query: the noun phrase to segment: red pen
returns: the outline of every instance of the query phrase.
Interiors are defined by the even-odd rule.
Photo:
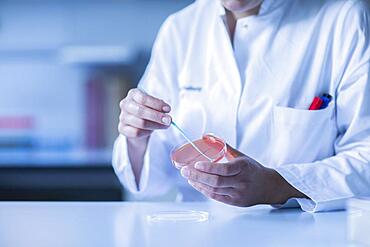
[[[319,97],[315,97],[309,108],[309,110],[319,110],[323,103],[323,100]]]

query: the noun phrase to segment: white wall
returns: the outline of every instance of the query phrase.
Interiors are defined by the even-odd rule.
[[[107,44],[130,45],[141,49],[150,47],[158,29],[161,24],[168,15],[189,4],[190,0],[177,1],[173,0],[167,1],[162,0],[142,1],[56,1],[25,1],[0,1],[0,49],[11,48],[20,48],[22,49],[36,47],[40,48],[51,47],[57,47],[74,44],[82,45],[91,44]]]
[[[56,58],[58,51],[65,46],[76,45],[122,45],[139,51],[149,50],[160,25],[169,14],[185,6],[189,1],[103,1],[62,1],[54,0],[32,1],[28,0],[20,1],[0,1],[0,116],[16,114],[37,115],[37,134],[49,138],[67,137],[76,144],[83,142],[84,83],[86,79],[86,71],[84,67],[59,64]]]

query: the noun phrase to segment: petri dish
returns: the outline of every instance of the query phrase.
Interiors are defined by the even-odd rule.
[[[208,212],[200,211],[188,210],[184,210],[186,211],[165,211],[154,213],[152,214],[147,216],[147,221],[151,223],[162,222],[175,222],[177,223],[182,222],[186,223],[187,222],[203,222],[208,221],[209,216]]]
[[[222,139],[215,136],[211,134],[206,134],[200,139],[196,140],[193,142],[197,147],[199,149],[213,161],[211,162],[217,162],[222,160],[225,156],[227,151],[227,147],[226,142]],[[193,165],[199,161],[209,161],[205,157],[198,152],[191,144],[186,143],[178,147],[171,151],[171,159],[174,165],[178,168],[189,165]]]

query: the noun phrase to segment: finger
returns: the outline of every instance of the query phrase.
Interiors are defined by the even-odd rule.
[[[201,171],[211,174],[219,175],[224,176],[234,176],[240,173],[241,171],[241,166],[239,162],[220,163],[202,162],[197,162],[194,167],[198,170]]]
[[[218,201],[228,204],[232,204],[233,202],[232,198],[230,196],[226,195],[219,194],[211,192],[207,190],[202,187],[195,185],[193,186],[192,184],[193,187],[207,197],[215,200]]]
[[[239,157],[243,157],[246,156],[246,155],[239,151],[233,148],[227,144],[227,147],[226,158],[230,161],[234,159]]]
[[[205,184],[214,187],[233,187],[232,184],[233,184],[232,179],[229,178],[231,177],[225,177],[217,175],[210,174],[199,171],[195,169],[190,168],[187,166],[181,169],[181,175],[185,178],[194,182],[197,182]]]
[[[210,193],[214,193],[220,195],[226,195],[231,197],[235,197],[235,189],[231,187],[219,188],[214,187],[204,184],[197,182],[193,182],[195,181],[188,180],[188,183],[193,187],[198,190],[204,190]]]
[[[164,101],[147,94],[139,89],[134,89],[130,94],[130,95],[134,101],[136,101],[138,104],[146,106],[150,108],[161,112],[165,112],[167,113],[171,111],[171,107],[166,103]]]
[[[145,106],[139,104],[134,101],[130,101],[125,105],[123,110],[137,117],[167,126],[169,126],[171,122],[172,121],[170,116],[166,114],[152,109]]]
[[[149,120],[142,119],[130,114],[123,114],[125,115],[121,121],[123,123],[126,125],[128,125],[141,129],[145,130],[149,130],[164,129],[168,127],[162,124],[159,124]]]
[[[119,124],[118,131],[119,129],[119,133],[129,138],[137,138],[147,136],[148,136],[154,131],[149,130],[145,130],[133,127],[133,126]]]

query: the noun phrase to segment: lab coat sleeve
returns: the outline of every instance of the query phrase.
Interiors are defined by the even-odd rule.
[[[124,187],[134,194],[136,194],[140,191],[138,189],[143,186],[142,182],[138,187],[135,180],[130,161],[128,157],[127,144],[127,140],[124,136],[120,135],[116,140],[114,145],[113,154],[113,158],[112,162],[114,170]],[[142,172],[143,176],[145,176],[147,172]],[[147,154],[144,159],[145,161],[147,158]],[[144,181],[147,179],[143,179],[140,181]]]
[[[136,196],[137,199],[146,199],[165,194],[171,187],[171,179],[166,176],[170,176],[163,164],[168,165],[168,160],[162,157],[168,156],[167,147],[164,145],[159,145],[160,139],[158,135],[154,134],[149,141],[147,150],[145,154],[143,167],[139,184],[137,186],[127,151],[127,140],[124,136],[120,135],[115,142],[113,154],[113,167],[119,179],[125,188],[131,193]],[[153,161],[157,156],[157,162]]]
[[[299,164],[286,164],[277,168],[277,172],[285,178],[290,184],[309,197],[311,199],[296,199],[303,210],[312,212],[344,209],[346,199],[353,197],[370,196],[370,74],[370,51],[369,42],[370,34],[369,13],[363,9],[353,16],[349,15],[348,26],[344,26],[348,40],[344,42],[340,49],[348,52],[342,54],[347,58],[344,62],[343,75],[336,92],[336,120],[338,135],[334,145],[335,156],[311,163]],[[353,25],[357,28],[352,34],[349,30],[354,30]]]
[[[122,184],[139,199],[146,199],[166,193],[173,185],[171,175],[174,169],[171,164],[170,153],[172,147],[171,142],[171,129],[167,130],[158,130],[154,131],[149,140],[145,155],[141,178],[137,187],[127,151],[127,139],[122,135],[117,138],[114,146],[112,163],[115,171]],[[176,37],[176,31],[174,30],[173,19],[171,15],[162,26],[153,47],[151,58],[146,70],[138,86],[147,93],[155,97],[162,99],[171,105],[173,96],[177,85],[175,76],[177,73],[177,54],[174,50],[177,46],[175,41]]]

